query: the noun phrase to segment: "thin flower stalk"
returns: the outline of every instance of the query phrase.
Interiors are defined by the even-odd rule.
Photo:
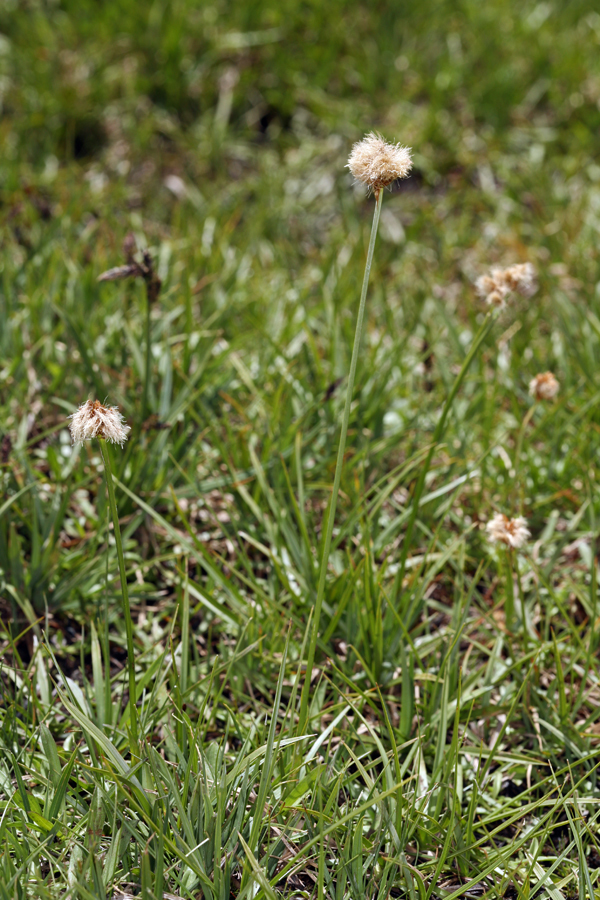
[[[505,583],[506,585],[504,607],[504,616],[506,631],[512,635],[515,612],[514,580],[513,563],[513,551],[508,546],[503,554],[505,563]]]
[[[70,417],[71,421],[69,427],[74,444],[81,444],[98,438],[104,466],[104,473],[108,493],[110,513],[113,521],[114,532],[120,575],[123,615],[125,620],[128,662],[130,723],[131,727],[131,748],[132,756],[137,757],[139,753],[137,719],[135,663],[133,637],[133,627],[130,608],[122,541],[115,495],[111,463],[107,442],[122,446],[128,438],[130,429],[117,407],[108,407],[96,400],[88,400]]]
[[[513,634],[516,616],[515,585],[516,585],[521,613],[521,621],[523,632],[524,651],[527,652],[529,642],[528,637],[525,602],[520,575],[517,550],[509,546],[505,546],[502,553],[505,563],[505,581],[506,585],[504,607],[505,628],[508,634]]]
[[[520,513],[523,513],[525,498],[525,480],[521,478],[522,459],[525,436],[534,414],[537,405],[535,402],[528,410],[523,419],[517,437],[514,461],[514,472],[513,481],[519,496],[519,505]]]
[[[519,566],[518,554],[510,553],[511,561],[511,565],[514,561],[514,570],[518,593],[521,612],[521,617],[523,633],[524,653],[528,653],[529,641],[526,607],[525,599]]]
[[[103,461],[111,516],[113,521],[114,533],[120,576],[123,616],[125,621],[128,664],[129,705],[131,732],[131,749],[132,757],[138,757],[139,751],[137,713],[136,700],[137,696],[136,685],[133,628],[128,592],[125,563],[115,494],[110,456],[105,440],[101,439],[99,443]]]
[[[397,144],[387,143],[379,134],[371,133],[353,146],[347,165],[357,182],[365,185],[368,193],[374,193],[376,201],[358,312],[349,374],[332,492],[326,516],[325,530],[320,561],[318,585],[307,655],[307,672],[301,695],[298,729],[300,734],[305,729],[308,719],[308,703],[325,590],[332,537],[342,472],[358,356],[360,349],[367,293],[383,199],[383,189],[409,174],[412,164],[410,149]]]
[[[412,498],[411,513],[403,540],[399,566],[395,580],[392,595],[396,604],[402,588],[406,568],[406,564],[421,500],[425,486],[426,477],[435,451],[443,436],[447,419],[459,390],[472,363],[489,333],[499,313],[499,308],[492,306],[487,313],[481,326],[473,341],[447,398],[435,428],[429,450],[418,477]]]
[[[517,437],[514,467],[514,481],[516,485],[520,485],[520,509],[523,513],[525,497],[525,484],[520,477],[523,448],[526,433],[539,403],[549,402],[555,399],[560,389],[560,385],[553,373],[548,371],[537,375],[529,383],[529,393],[533,398],[534,402],[530,407],[524,417]]]
[[[321,555],[318,585],[307,655],[307,669],[301,695],[298,734],[302,733],[307,725],[310,687],[325,591],[332,536],[343,465],[356,370],[361,341],[367,293],[383,199],[383,190],[378,190],[377,195],[357,318],[353,349],[348,380],[333,486],[326,518],[326,526]]]

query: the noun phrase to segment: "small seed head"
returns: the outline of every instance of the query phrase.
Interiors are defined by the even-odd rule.
[[[526,297],[531,296],[537,289],[535,268],[530,262],[522,264],[516,264],[504,270],[503,277],[509,289],[517,292]]]
[[[502,543],[513,548],[519,549],[524,546],[531,535],[527,527],[527,520],[523,517],[518,517],[510,519],[504,514],[498,513],[487,523],[486,527],[490,540],[494,543]]]
[[[74,444],[81,444],[94,438],[100,438],[122,446],[127,439],[130,429],[117,407],[105,407],[97,400],[89,400],[70,416],[71,421],[69,427]]]
[[[537,289],[535,269],[531,263],[523,264],[517,264],[505,269],[494,267],[489,275],[480,276],[475,283],[475,288],[478,295],[490,305],[504,307],[508,298],[513,291],[527,297],[531,296]]]
[[[552,400],[557,396],[560,386],[558,381],[552,372],[548,371],[537,375],[530,381],[529,388],[529,392],[532,397],[539,401],[544,400]]]
[[[356,181],[366,185],[368,191],[378,194],[379,190],[395,181],[408,175],[412,166],[410,149],[398,144],[392,144],[387,142],[379,135],[372,132],[361,141],[354,144],[347,165]]]

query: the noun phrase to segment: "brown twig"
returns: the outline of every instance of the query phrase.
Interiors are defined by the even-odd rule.
[[[112,281],[130,278],[141,278],[145,281],[147,300],[145,333],[146,331],[146,360],[142,402],[142,421],[145,421],[148,415],[148,400],[151,360],[150,334],[151,330],[151,313],[152,307],[158,300],[162,284],[154,266],[154,262],[150,253],[147,249],[141,252],[141,259],[136,257],[137,247],[134,235],[130,232],[124,237],[123,248],[126,264],[107,270],[98,277],[98,282]]]

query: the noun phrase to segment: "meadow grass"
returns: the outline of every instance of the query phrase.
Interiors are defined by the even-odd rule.
[[[596,480],[600,387],[600,166],[596,153],[600,112],[600,17],[592,3],[424,2],[385,6],[282,0],[278,3],[31,3],[0,10],[1,189],[0,368],[0,611],[2,647],[0,743],[0,898],[280,898],[592,898],[598,894],[600,801],[597,523],[600,510]],[[414,172],[384,197],[318,629],[311,631],[373,205],[344,168],[352,143],[373,128],[414,148]],[[90,396],[119,407],[133,430],[125,448],[102,447],[110,455],[133,628],[137,715],[133,721],[118,554],[98,443],[72,448],[66,418]],[[490,316],[473,283],[493,266],[534,263],[540,289]],[[126,263],[131,234],[156,264],[161,296],[150,304],[141,279],[97,282],[104,271]],[[518,554],[491,546],[483,526],[497,512],[526,518],[533,537]],[[550,369],[561,383],[556,400],[535,402],[527,390],[532,377]]]

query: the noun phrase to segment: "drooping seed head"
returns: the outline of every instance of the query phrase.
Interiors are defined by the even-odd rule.
[[[119,411],[118,407],[105,407],[97,400],[89,400],[70,416],[71,421],[69,427],[74,444],[81,444],[94,438],[100,438],[122,446],[127,439],[130,428]]]
[[[537,375],[529,382],[529,394],[537,400],[552,400],[557,396],[560,386],[558,381],[552,372],[548,371]]]
[[[408,175],[412,166],[410,149],[398,144],[387,143],[380,135],[371,132],[361,142],[354,143],[347,165],[357,182],[364,184],[371,191],[378,195],[379,190],[395,181]]]
[[[487,524],[486,527],[490,540],[495,543],[502,543],[513,548],[518,549],[524,546],[531,535],[527,527],[527,522],[525,518],[520,516],[512,519],[501,513],[497,513]]]

